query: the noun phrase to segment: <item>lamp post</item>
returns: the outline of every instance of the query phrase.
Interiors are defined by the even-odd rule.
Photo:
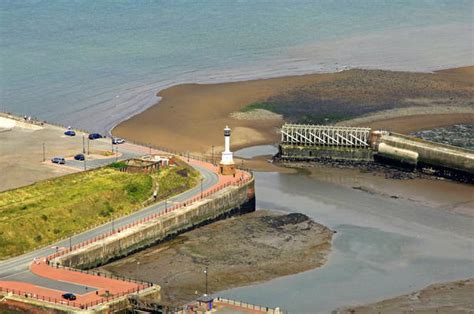
[[[87,169],[86,164],[86,156],[84,156],[84,171]]]
[[[214,145],[212,145],[212,154],[211,152],[212,158],[212,164],[214,165],[215,164],[214,161]]]
[[[206,266],[204,271],[205,275],[205,294],[207,297],[208,293],[208,266]]]
[[[137,293],[137,304],[139,300],[139,292],[140,288],[139,290],[140,286],[138,282]],[[140,263],[141,262],[137,261],[137,272],[136,270],[137,275],[134,277],[138,278],[138,272]]]
[[[45,145],[44,141],[42,145],[43,151],[43,162],[45,162]]]
[[[200,181],[200,196],[202,200],[203,197],[203,182],[204,178],[201,178]]]
[[[87,144],[87,155],[91,154],[90,153],[90,140],[88,137]]]
[[[82,142],[83,154],[85,154],[85,136],[86,135],[82,134]]]

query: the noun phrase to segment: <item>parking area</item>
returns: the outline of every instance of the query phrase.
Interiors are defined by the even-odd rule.
[[[50,125],[35,125],[27,122],[15,120],[0,116],[0,191],[16,188],[36,182],[36,181],[79,171],[84,169],[84,161],[75,161],[73,156],[82,153],[86,156],[86,169],[98,167],[112,162],[118,159],[133,157],[133,153],[122,151],[120,145],[113,145],[110,138],[88,140],[88,135],[77,131],[75,136],[64,135],[66,129]],[[54,157],[64,157],[66,161],[65,165],[52,164],[50,160]]]

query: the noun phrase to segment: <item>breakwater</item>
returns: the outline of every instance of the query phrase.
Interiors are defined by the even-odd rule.
[[[375,131],[365,128],[348,128],[328,126],[292,125],[286,125],[282,126],[282,141],[279,147],[279,152],[275,157],[275,161],[292,162],[334,162],[359,164],[376,162],[380,163],[400,166],[409,170],[418,170],[427,174],[451,178],[460,181],[473,183],[474,173],[474,151],[467,149],[444,144],[435,143],[397,133],[382,131]]]

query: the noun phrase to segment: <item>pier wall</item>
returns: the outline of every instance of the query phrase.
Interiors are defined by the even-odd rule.
[[[401,152],[398,157],[401,159],[407,159],[408,153],[413,163],[435,167],[441,167],[458,171],[470,174],[474,174],[474,152],[466,149],[442,144],[429,142],[416,138],[395,133],[380,136],[378,144],[379,149],[381,144],[397,149]],[[392,157],[397,158],[395,153]]]
[[[334,146],[309,146],[287,145],[282,144],[279,147],[278,157],[283,160],[290,161],[310,161],[333,160],[348,161],[346,160],[355,161],[374,161],[374,154],[373,150],[369,148],[365,148]]]
[[[148,247],[184,232],[209,223],[232,216],[255,211],[255,201],[254,178],[246,183],[239,186],[230,186],[188,206],[177,209],[167,214],[122,231],[112,236],[56,258],[50,262],[65,266],[83,269],[90,269],[107,263]]]

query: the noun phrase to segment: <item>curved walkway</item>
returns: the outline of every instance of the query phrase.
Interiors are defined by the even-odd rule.
[[[136,292],[147,287],[151,284],[115,278],[109,278],[76,270],[54,268],[46,263],[46,257],[56,253],[58,247],[78,247],[95,239],[104,238],[114,230],[137,224],[177,208],[176,203],[190,203],[211,194],[228,185],[238,183],[250,177],[249,173],[239,170],[235,176],[223,176],[217,174],[218,168],[209,163],[189,158],[188,163],[194,167],[200,172],[203,179],[201,184],[179,195],[147,207],[128,216],[119,218],[112,222],[107,223],[51,245],[5,261],[0,262],[0,292],[12,292],[17,295],[31,297],[49,302],[60,303],[77,307],[86,307],[107,301],[107,295],[121,296]],[[131,144],[126,144],[123,148],[135,154],[145,154],[149,153],[158,154],[163,152]],[[74,292],[78,299],[74,302],[69,302],[61,297],[64,292]]]

